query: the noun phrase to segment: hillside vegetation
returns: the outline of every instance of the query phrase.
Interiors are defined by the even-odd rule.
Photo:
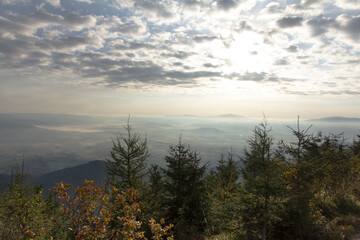
[[[129,122],[125,127],[124,132],[113,140],[110,159],[106,159],[106,170],[107,181],[105,185],[97,184],[89,178],[78,186],[73,186],[61,181],[52,189],[51,194],[44,195],[42,186],[30,184],[21,170],[14,174],[10,184],[0,196],[0,239],[242,239],[246,240],[259,239],[346,239],[360,228],[360,136],[351,143],[345,142],[342,135],[309,134],[308,129],[288,128],[294,140],[290,142],[273,142],[270,125],[265,120],[253,128],[253,135],[247,141],[242,157],[238,157],[231,151],[220,153],[217,166],[212,169],[200,159],[200,155],[189,146],[183,143],[180,136],[178,143],[170,145],[165,159],[166,165],[162,167],[155,165],[147,167],[147,160],[150,154],[146,138],[135,132]],[[82,169],[76,169],[75,174]]]

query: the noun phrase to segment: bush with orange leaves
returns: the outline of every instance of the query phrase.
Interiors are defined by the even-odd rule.
[[[130,188],[123,192],[119,193],[115,187],[108,191],[102,184],[97,186],[93,181],[86,181],[75,189],[71,195],[72,188],[70,184],[58,183],[54,190],[57,195],[60,205],[60,211],[67,217],[69,226],[68,230],[71,231],[75,239],[146,239],[144,233],[141,229],[141,222],[137,219],[141,211],[140,204],[137,200],[137,194],[134,188]],[[171,229],[173,225],[164,226],[164,220],[161,220],[161,224],[156,223],[152,218],[149,224],[151,229],[152,235],[151,239],[157,240],[164,239],[172,240]],[[121,216],[114,216],[119,209],[121,210]],[[116,224],[111,224],[111,222],[116,222]]]

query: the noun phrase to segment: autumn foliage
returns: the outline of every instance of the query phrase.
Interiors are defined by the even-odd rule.
[[[138,195],[135,189],[131,188],[119,193],[114,185],[110,190],[106,189],[104,185],[97,185],[92,181],[87,180],[82,184],[73,190],[73,194],[70,193],[72,189],[70,184],[58,183],[54,190],[60,203],[60,210],[67,218],[69,225],[68,229],[72,234],[75,239],[123,239],[127,240],[136,239],[146,239],[144,231],[140,228],[142,224],[138,219],[141,209],[141,204],[137,201]],[[159,224],[155,222],[152,218],[149,223],[153,237],[150,238],[155,240],[165,239],[172,240],[171,231],[172,225],[164,226],[164,220],[162,219]]]

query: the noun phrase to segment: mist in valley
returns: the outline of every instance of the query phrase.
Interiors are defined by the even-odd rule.
[[[113,117],[85,116],[54,114],[0,114],[0,174],[7,174],[24,160],[27,171],[34,176],[96,160],[104,160],[109,157],[109,152],[112,146],[112,140],[124,132],[124,128],[129,116],[125,115]],[[232,151],[239,158],[247,144],[246,141],[252,136],[252,129],[264,119],[260,118],[256,119],[233,115],[209,116],[137,116],[130,117],[130,123],[135,132],[148,139],[149,150],[151,154],[148,160],[148,165],[155,163],[161,166],[165,163],[164,158],[167,153],[170,144],[178,144],[180,137],[182,142],[199,152],[203,162],[208,163],[209,167],[215,166],[222,152]],[[334,118],[319,120],[305,120],[300,118],[300,128],[305,129],[311,126],[309,133],[315,134],[321,131],[325,134],[344,134],[344,140],[350,142],[359,134],[359,119]],[[297,118],[284,120],[267,118],[272,130],[272,136],[275,144],[281,140],[288,142],[294,140],[289,127],[297,128]]]

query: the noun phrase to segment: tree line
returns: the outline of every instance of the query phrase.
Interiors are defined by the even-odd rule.
[[[202,161],[198,152],[182,142],[181,136],[177,144],[170,145],[165,160],[165,166],[152,165],[147,168],[147,160],[150,155],[146,138],[135,132],[128,121],[123,133],[113,140],[109,159],[106,159],[108,183],[103,185],[88,181],[75,188],[65,183],[58,183],[49,196],[43,196],[41,187],[27,184],[21,171],[16,174],[6,191],[2,193],[0,200],[0,239],[242,239],[246,240],[259,239],[346,239],[360,228],[360,135],[349,144],[342,135],[309,134],[309,129],[300,129],[299,122],[296,129],[289,128],[294,140],[288,143],[273,141],[271,128],[265,119],[253,129],[253,135],[248,139],[241,157],[230,151],[221,154],[216,167],[212,168]]]

